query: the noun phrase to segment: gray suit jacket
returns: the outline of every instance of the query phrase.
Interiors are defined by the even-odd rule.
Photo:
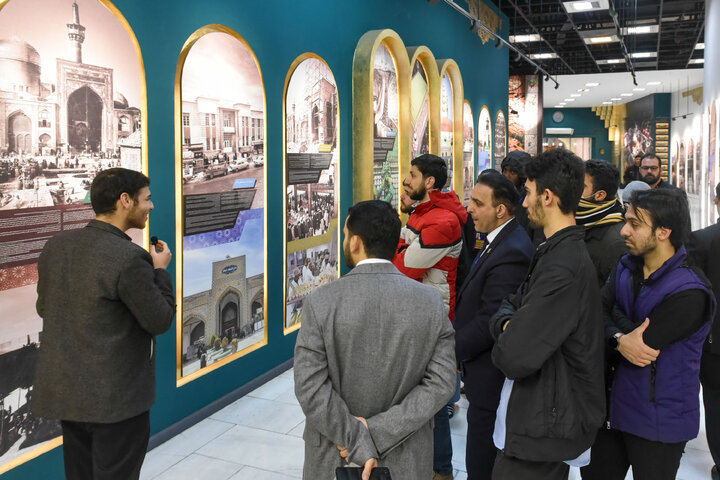
[[[44,417],[83,422],[112,423],[127,419],[149,410],[155,398],[155,370],[154,335],[167,331],[173,321],[175,306],[171,276],[165,269],[154,269],[150,254],[134,243],[119,229],[105,222],[92,220],[85,228],[56,235],[46,243],[38,263],[39,272],[37,310],[44,321],[31,406],[34,413]]]
[[[432,476],[433,441],[431,418],[452,396],[456,387],[456,378],[453,328],[447,317],[441,294],[435,289],[408,278],[389,263],[372,263],[358,266],[341,279],[321,287],[307,297],[303,306],[303,320],[295,348],[295,393],[306,416],[304,479],[333,480],[335,467],[346,465],[335,446],[342,445],[348,449],[351,461],[360,466],[371,457],[380,458],[380,465],[389,467],[394,480],[429,480]],[[353,416],[366,417],[369,431]]]

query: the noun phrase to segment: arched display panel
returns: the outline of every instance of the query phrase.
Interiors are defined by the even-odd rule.
[[[462,79],[459,69],[455,61],[451,59],[439,60],[441,85],[440,106],[441,137],[440,154],[448,163],[448,178],[445,188],[452,189],[461,197],[463,190],[463,111],[464,95]]]
[[[353,134],[354,200],[382,199],[399,208],[399,191],[404,172],[409,171],[410,153],[410,137],[407,133],[410,127],[410,108],[409,93],[410,67],[406,49],[398,34],[389,29],[370,31],[362,36],[356,48],[353,61]]]
[[[474,146],[475,142],[473,113],[469,102],[465,99],[463,109],[463,165],[464,173],[463,196],[463,204],[467,206],[470,200],[470,196],[475,182],[474,161]]]
[[[436,61],[430,50],[426,46],[410,47],[407,50],[412,70],[410,86],[411,120],[411,152],[410,159],[425,153],[437,154],[440,142],[439,92],[440,86],[440,79]]]
[[[501,163],[506,155],[507,142],[506,141],[506,122],[504,113],[501,110],[497,112],[494,130],[494,168],[499,171],[501,171]]]
[[[478,121],[478,140],[477,145],[478,149],[477,158],[477,173],[481,172],[486,169],[492,168],[493,164],[492,151],[492,124],[489,110],[487,106],[483,106],[480,113]]]
[[[284,169],[286,198],[285,267],[285,303],[284,334],[297,330],[301,326],[303,298],[316,288],[339,277],[339,244],[340,232],[338,217],[340,195],[339,120],[338,94],[334,76],[325,62],[315,54],[307,53],[297,58],[291,66],[286,80],[284,101],[285,135],[285,156]]]
[[[0,105],[0,189],[0,222],[5,226],[0,244],[0,428],[0,474],[62,444],[60,423],[36,417],[29,406],[34,388],[34,368],[41,341],[42,320],[35,310],[38,257],[47,239],[54,234],[84,227],[95,215],[89,204],[89,187],[98,171],[117,166],[147,172],[147,106],[145,73],[138,41],[125,18],[109,0],[85,1],[80,4],[53,0],[6,0],[0,2]],[[148,228],[127,231],[135,243],[147,245]]]
[[[265,94],[260,67],[252,49],[238,33],[222,25],[208,25],[194,32],[183,46],[176,75],[176,163],[178,240],[177,381],[178,387],[267,344],[266,307],[266,178],[265,159],[266,117]],[[196,329],[201,322],[204,334],[198,337]]]

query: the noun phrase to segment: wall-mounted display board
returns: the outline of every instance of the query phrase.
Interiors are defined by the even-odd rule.
[[[477,146],[478,150],[477,157],[477,172],[479,173],[486,169],[492,168],[493,164],[492,157],[492,124],[489,110],[487,106],[483,106],[480,113],[478,121],[478,139]]]
[[[178,233],[177,284],[178,288],[177,381],[179,386],[267,344],[266,311],[266,214],[265,134],[266,116],[264,85],[259,65],[251,48],[239,34],[224,26],[210,25],[197,30],[183,46],[176,75],[176,162]]]
[[[463,106],[463,165],[464,173],[463,196],[463,203],[466,207],[469,203],[471,194],[474,184],[475,175],[474,172],[474,146],[475,142],[474,129],[474,122],[472,110],[469,102],[465,100]]]
[[[441,140],[440,145],[440,156],[445,159],[448,166],[448,177],[445,189],[452,189],[462,197],[463,187],[463,128],[464,96],[462,78],[457,63],[451,59],[444,59],[439,61],[441,83],[440,102]]]
[[[411,126],[409,81],[411,76],[407,51],[400,37],[393,30],[376,30],[365,33],[358,42],[353,59],[353,140],[354,192],[355,201],[378,199],[386,201],[399,208],[399,196],[402,174],[409,169],[411,148],[409,130]]]
[[[339,152],[339,118],[338,95],[334,77],[326,63],[320,57],[307,52],[293,62],[286,81],[284,110],[285,114],[285,179],[286,197],[285,308],[284,333],[289,333],[301,327],[303,298],[319,286],[339,277],[339,244],[340,230],[338,222],[340,165]]]
[[[506,149],[507,145],[506,140],[506,122],[504,113],[501,110],[497,112],[495,123],[494,132],[494,168],[499,171],[501,170],[501,165],[502,161],[506,155]]]
[[[35,310],[38,257],[46,241],[59,232],[82,228],[95,216],[89,204],[89,187],[100,170],[118,166],[147,172],[146,95],[145,74],[137,39],[124,17],[109,1],[59,2],[55,0],[0,0],[0,224],[0,407],[0,474],[61,444],[60,423],[34,416],[29,405],[33,390],[35,362],[41,341],[42,321]],[[147,231],[128,230],[135,243],[147,245]]]
[[[412,137],[411,142],[411,159],[426,153],[435,153],[439,145],[439,97],[438,93],[440,82],[439,72],[436,61],[432,53],[426,46],[408,48],[407,50],[412,70],[410,86],[411,124]]]

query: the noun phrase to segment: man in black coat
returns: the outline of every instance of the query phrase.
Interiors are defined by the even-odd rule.
[[[531,222],[543,228],[547,240],[536,251],[526,278],[516,293],[505,298],[489,323],[490,332],[496,341],[492,351],[492,362],[507,376],[501,392],[493,440],[499,451],[493,470],[494,480],[568,479],[569,465],[582,466],[589,463],[591,446],[605,415],[605,398],[603,384],[603,325],[600,296],[595,269],[584,245],[584,227],[575,225],[575,214],[583,188],[584,168],[582,160],[566,149],[553,149],[543,153],[526,165],[527,191],[525,202]]]
[[[528,235],[514,217],[515,208],[519,195],[511,181],[494,170],[486,170],[479,175],[477,183],[473,189],[468,211],[472,218],[475,230],[487,235],[485,246],[477,255],[464,282],[459,289],[454,326],[456,331],[456,358],[459,363],[469,404],[467,417],[468,425],[466,452],[466,465],[469,480],[490,480],[497,451],[492,440],[493,429],[504,376],[492,363],[490,356],[494,342],[488,330],[488,320],[496,311],[505,296],[514,292],[524,279],[534,251]]]
[[[171,276],[166,269],[173,257],[166,243],[160,240],[147,251],[133,243],[125,231],[131,228],[144,228],[153,204],[150,199],[149,180],[143,173],[114,167],[96,175],[90,190],[91,203],[97,217],[84,228],[58,234],[46,243],[38,261],[37,312],[43,320],[42,339],[37,361],[35,385],[31,408],[39,416],[61,420],[66,478],[70,480],[101,478],[109,480],[132,480],[138,478],[148,444],[150,429],[149,410],[155,399],[155,336],[169,330],[175,313],[174,293]]]
[[[720,309],[718,309],[709,335],[704,345],[701,360],[700,378],[703,390],[703,400],[705,412],[705,425],[708,444],[714,463],[711,473],[713,480],[720,480],[718,469],[720,461]],[[720,299],[720,243],[720,222],[703,229],[692,232],[688,248],[688,254],[695,265],[702,269],[710,282],[716,298]],[[720,183],[715,187],[715,196],[714,203],[720,215]]]

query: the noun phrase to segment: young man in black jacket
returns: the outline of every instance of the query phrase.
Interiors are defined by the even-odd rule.
[[[605,399],[603,384],[603,328],[600,297],[595,270],[584,244],[584,228],[576,225],[574,216],[583,188],[584,164],[575,154],[563,149],[555,149],[543,153],[526,166],[527,194],[524,202],[531,221],[543,229],[547,239],[536,251],[527,278],[516,293],[504,299],[498,311],[490,320],[490,331],[496,341],[492,354],[492,361],[506,376],[497,413],[494,440],[499,450],[493,472],[493,479],[567,479],[569,465],[580,466],[589,463],[590,451],[597,429],[603,423]]]

